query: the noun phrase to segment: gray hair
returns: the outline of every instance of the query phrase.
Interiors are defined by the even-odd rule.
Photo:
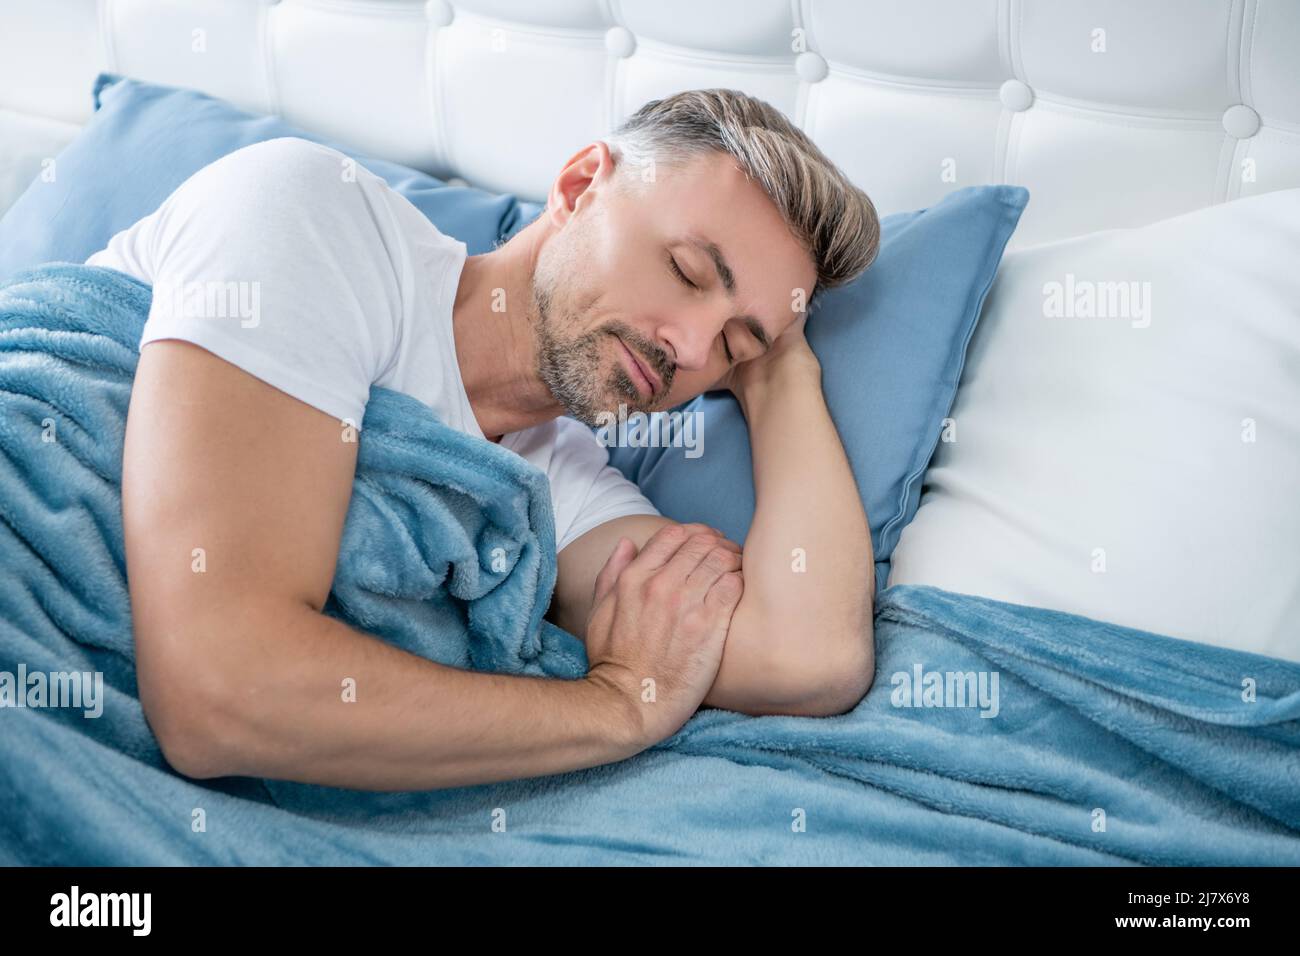
[[[867,269],[879,252],[880,222],[870,198],[841,172],[807,136],[774,107],[761,100],[731,89],[691,90],[644,104],[605,140],[613,156],[629,170],[681,165],[711,150],[732,155],[749,178],[757,183],[773,201],[787,225],[817,266],[817,284],[813,294],[851,281]]]

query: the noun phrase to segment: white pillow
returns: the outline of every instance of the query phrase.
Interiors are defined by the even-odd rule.
[[[1237,200],[1137,229],[1104,231],[1006,254],[974,335],[948,428],[928,471],[919,509],[894,552],[889,584],[920,584],[1063,611],[1186,639],[1300,661],[1300,189]]]

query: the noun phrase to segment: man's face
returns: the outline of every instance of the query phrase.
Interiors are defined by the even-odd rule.
[[[538,374],[569,413],[592,426],[601,411],[617,413],[620,402],[633,412],[670,408],[714,387],[731,367],[728,348],[735,363],[756,359],[799,316],[792,306],[808,300],[816,278],[815,267],[761,187],[749,182],[730,156],[719,153],[695,159],[687,166],[657,169],[656,181],[623,188],[602,168],[540,251],[533,281]]]

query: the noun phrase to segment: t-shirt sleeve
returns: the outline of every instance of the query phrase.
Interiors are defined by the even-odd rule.
[[[608,463],[608,452],[588,427],[571,418],[561,417],[558,421],[556,440],[549,476],[558,497],[565,502],[565,527],[560,527],[557,513],[556,544],[557,553],[585,533],[613,519],[629,515],[660,515],[659,511],[645,496],[637,485]]]
[[[152,278],[154,298],[140,344],[167,338],[192,341],[282,391],[339,419],[360,427],[370,387],[394,360],[400,334],[402,280],[393,261],[391,216],[371,174],[345,165],[343,154],[304,140],[287,138],[260,143],[232,153],[194,174],[162,204],[143,235],[136,236],[134,254]]]

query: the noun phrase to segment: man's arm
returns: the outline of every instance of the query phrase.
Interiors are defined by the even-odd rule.
[[[851,469],[824,401],[820,383],[820,365],[802,337],[802,322],[779,340],[768,359],[749,362],[745,380],[730,383],[744,410],[750,431],[757,507],[743,550],[744,594],[733,615],[720,670],[704,704],[751,714],[834,715],[854,708],[870,687],[874,676],[872,609],[875,577],[870,531]],[[580,636],[590,605],[590,583],[621,535],[638,544],[670,520],[659,516],[627,516],[603,524],[570,544],[559,556],[559,575],[552,610],[554,622]]]
[[[128,415],[123,474],[123,519],[141,701],[151,727],[173,767],[190,776],[252,775],[363,789],[430,789],[549,774],[624,759],[676,729],[696,707],[713,678],[734,601],[717,600],[715,610],[701,616],[697,605],[728,564],[711,558],[712,574],[695,575],[697,602],[679,601],[672,610],[658,610],[641,593],[689,592],[680,581],[647,568],[643,557],[619,570],[643,586],[619,588],[619,615],[631,623],[614,631],[615,646],[629,649],[627,633],[690,634],[673,615],[692,611],[717,637],[679,639],[675,656],[643,661],[634,650],[605,674],[702,675],[697,698],[661,707],[651,736],[631,694],[595,667],[587,678],[570,681],[464,672],[409,654],[320,613],[331,586],[354,476],[356,444],[344,441],[339,422],[190,343],[166,339],[143,348]],[[680,576],[709,554],[712,541],[660,547]],[[355,682],[355,702],[344,702],[344,681]]]

